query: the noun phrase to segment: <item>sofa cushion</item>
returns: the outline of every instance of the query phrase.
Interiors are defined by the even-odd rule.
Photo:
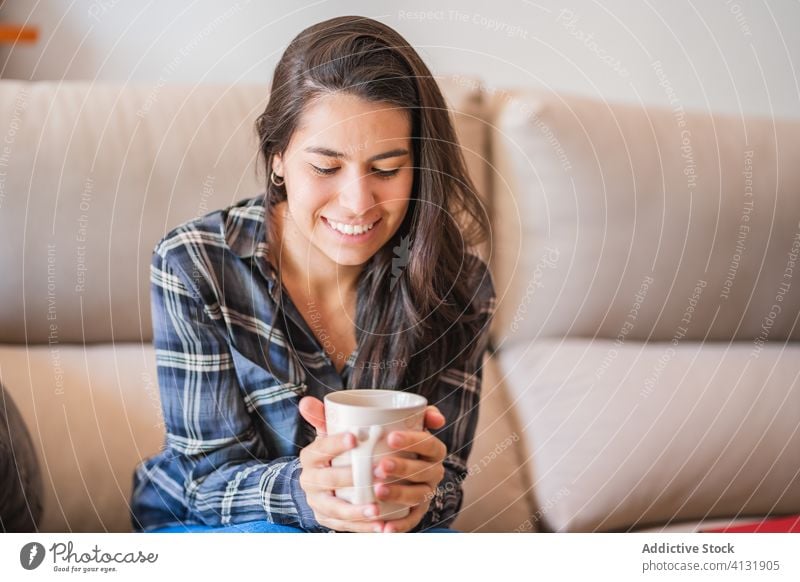
[[[10,394],[0,382],[0,485],[0,532],[36,532],[42,513],[43,491],[40,467],[31,438],[25,423]]]
[[[117,345],[41,347],[20,347],[0,346],[0,366],[10,394],[18,401],[22,416],[30,427],[46,479],[44,488],[45,508],[40,525],[41,531],[54,532],[131,531],[129,505],[134,467],[141,459],[155,454],[163,445],[164,429],[152,345],[122,344]],[[476,437],[469,461],[469,475],[463,484],[465,495],[461,511],[453,527],[464,531],[535,531],[530,489],[520,461],[526,457],[513,409],[509,406],[506,388],[494,360],[486,357],[484,364],[481,403]]]
[[[795,158],[800,146],[800,121],[718,115],[674,109],[608,103],[599,99],[523,91],[494,95],[495,122],[490,141],[497,173],[493,195],[494,269],[499,301],[493,330],[498,344],[528,341],[540,336],[571,336],[661,340],[682,339],[800,339],[800,327],[794,323],[800,308],[800,285],[795,281],[800,253],[800,167]]]
[[[529,466],[545,530],[580,532],[641,528],[668,522],[800,512],[800,431],[798,427],[800,404],[800,346],[791,344],[759,346],[752,343],[644,343],[570,339],[538,341],[511,347],[499,356],[513,402],[522,420],[522,437],[533,459]]]
[[[480,408],[474,441],[468,462],[468,475],[463,484],[464,497],[461,510],[452,527],[460,531],[477,532],[535,532],[539,527],[534,514],[533,497],[523,462],[527,458],[515,410],[510,404],[504,379],[500,372],[496,358],[486,356],[484,360]]]
[[[0,368],[7,391],[13,396],[30,431],[40,460],[44,483],[44,512],[39,526],[42,532],[131,532],[129,506],[134,468],[140,459],[157,452],[165,439],[155,369],[155,357],[152,346],[122,343],[118,345],[17,347],[0,346]]]

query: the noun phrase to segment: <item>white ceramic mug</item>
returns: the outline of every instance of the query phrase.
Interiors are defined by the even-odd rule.
[[[388,434],[396,430],[423,430],[425,411],[427,404],[426,398],[420,395],[402,391],[375,389],[349,389],[326,394],[324,401],[327,431],[329,435],[351,431],[357,438],[357,446],[331,460],[333,466],[352,466],[354,486],[336,489],[335,495],[354,504],[376,503],[373,486],[373,472],[380,458],[391,454],[408,458],[418,458],[416,454],[391,448],[387,441]],[[390,520],[405,517],[411,511],[407,506],[391,502],[378,501],[379,514],[376,519]]]

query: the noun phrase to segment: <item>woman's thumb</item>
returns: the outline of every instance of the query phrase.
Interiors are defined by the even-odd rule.
[[[304,396],[299,403],[299,410],[303,418],[316,428],[318,435],[327,435],[325,416],[324,405],[322,401],[315,397],[311,396]]]

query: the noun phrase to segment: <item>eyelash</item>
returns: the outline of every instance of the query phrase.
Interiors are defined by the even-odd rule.
[[[340,168],[320,168],[312,164],[308,164],[311,166],[313,172],[318,175],[325,176],[329,176],[336,172]],[[374,173],[378,175],[381,178],[385,179],[389,179],[395,176],[399,172],[399,168],[392,170],[384,171],[378,170],[374,170]]]

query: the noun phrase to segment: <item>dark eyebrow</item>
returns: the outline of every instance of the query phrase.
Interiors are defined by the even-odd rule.
[[[344,153],[335,151],[328,148],[312,146],[304,149],[304,151],[341,159],[348,159],[348,156]],[[408,155],[409,153],[407,149],[400,148],[377,154],[368,159],[369,162]]]

